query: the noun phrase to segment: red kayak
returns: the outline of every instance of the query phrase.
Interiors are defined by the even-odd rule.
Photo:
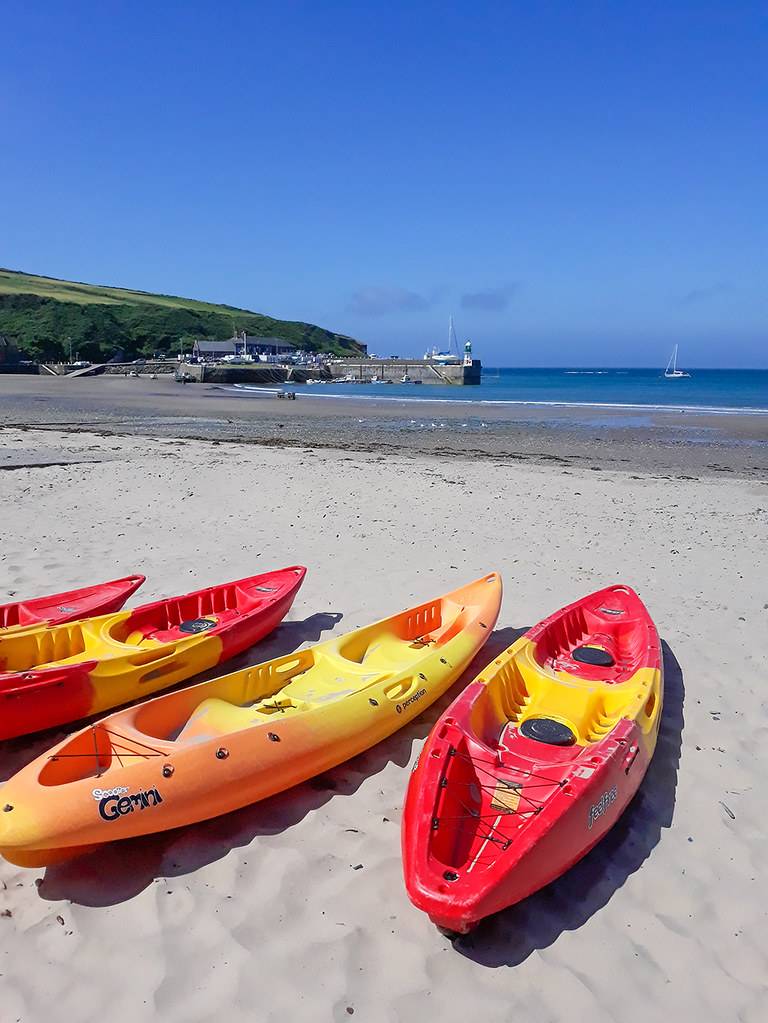
[[[0,605],[0,636],[5,629],[46,624],[51,625],[114,612],[120,609],[126,601],[145,581],[144,575],[132,575],[126,577],[84,588],[19,602]]]
[[[15,629],[0,635],[0,740],[22,735],[96,714],[173,686],[236,655],[258,642],[278,625],[290,609],[307,571],[303,566],[292,567],[215,586],[132,609],[66,624]]]
[[[612,586],[565,607],[530,630],[483,671],[442,716],[427,740],[411,778],[404,808],[402,838],[405,882],[411,901],[448,932],[465,933],[481,919],[520,901],[557,878],[590,850],[617,820],[641,784],[655,747],[662,705],[663,683],[659,638],[651,617],[635,592],[626,586]]]

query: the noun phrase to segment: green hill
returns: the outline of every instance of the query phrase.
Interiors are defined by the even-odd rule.
[[[188,351],[194,339],[223,340],[233,336],[235,331],[245,331],[250,335],[281,338],[294,343],[302,350],[359,356],[365,348],[356,340],[307,323],[281,320],[235,307],[152,293],[84,284],[27,274],[0,268],[0,332],[15,342],[19,349],[30,358],[57,361],[68,356],[69,340],[81,359],[102,360],[121,348],[127,359],[151,355],[156,352],[177,352],[182,341]]]

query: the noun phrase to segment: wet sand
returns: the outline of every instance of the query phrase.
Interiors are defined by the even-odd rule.
[[[237,393],[217,385],[182,385],[163,379],[107,377],[68,379],[0,376],[0,425],[50,427],[76,431],[87,428],[106,434],[129,434],[373,452],[552,464],[566,468],[619,469],[625,472],[677,477],[730,475],[768,480],[768,416],[529,406],[430,403],[426,386],[418,401],[364,400],[351,395],[337,400],[302,392],[296,401],[276,401],[275,391]]]

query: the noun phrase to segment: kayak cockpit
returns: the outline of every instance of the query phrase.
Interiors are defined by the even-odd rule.
[[[573,744],[582,747],[601,740],[623,716],[636,717],[646,701],[652,700],[654,674],[651,669],[641,669],[620,684],[579,678],[568,674],[541,670],[537,645],[522,639],[512,650],[504,654],[488,669],[490,676],[468,710],[468,731],[490,749],[499,750],[519,741],[550,749]],[[552,727],[536,727],[537,722],[552,722]]]
[[[643,666],[658,666],[658,642],[654,629],[636,593],[626,586],[615,586],[594,594],[561,610],[532,629],[529,635],[536,645],[536,661],[545,670],[564,672],[582,679],[610,684],[619,684],[630,678]]]
[[[252,589],[235,584],[227,584],[196,593],[151,604],[110,624],[109,639],[131,646],[139,646],[145,643],[170,643],[200,633],[215,629],[219,630],[245,614],[250,614],[266,604],[278,587],[271,588],[269,593],[254,593]]]

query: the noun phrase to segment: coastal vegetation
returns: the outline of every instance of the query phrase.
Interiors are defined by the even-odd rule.
[[[293,343],[301,350],[347,356],[361,355],[365,348],[354,339],[309,323],[282,320],[240,308],[173,296],[59,280],[0,268],[0,333],[12,340],[26,357],[46,361],[66,360],[71,352],[83,360],[104,361],[120,351],[125,359],[151,356],[157,353],[176,354],[182,347],[189,352],[194,339],[225,340],[238,331],[261,337],[277,337]]]

